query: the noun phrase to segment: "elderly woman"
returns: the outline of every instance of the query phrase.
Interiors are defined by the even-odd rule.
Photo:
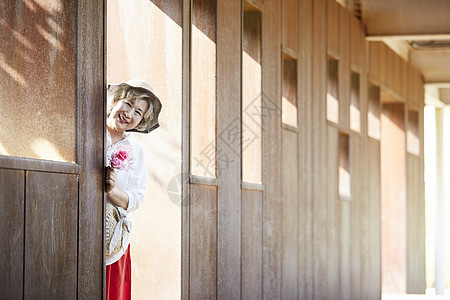
[[[107,197],[106,218],[106,299],[131,299],[131,264],[129,240],[129,235],[133,226],[133,218],[130,212],[137,209],[143,201],[147,179],[147,166],[144,150],[128,132],[132,131],[144,133],[148,133],[158,127],[158,116],[162,105],[147,82],[139,80],[131,80],[127,82],[108,86],[107,140],[107,154],[106,191]]]

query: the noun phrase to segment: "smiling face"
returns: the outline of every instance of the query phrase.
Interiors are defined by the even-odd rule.
[[[139,99],[135,101],[132,101],[128,99],[122,99],[117,102],[111,111],[108,118],[108,127],[109,127],[118,131],[125,131],[134,129],[141,121],[143,117],[149,106],[148,102],[145,100]]]

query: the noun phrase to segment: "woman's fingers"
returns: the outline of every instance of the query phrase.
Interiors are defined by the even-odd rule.
[[[111,167],[107,167],[106,178],[107,192],[111,191],[116,185],[118,178],[117,172],[112,168]]]

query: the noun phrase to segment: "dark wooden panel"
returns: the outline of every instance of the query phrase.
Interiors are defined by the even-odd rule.
[[[79,230],[80,238],[78,242],[78,298],[83,299],[91,298],[100,299],[104,296],[104,285],[103,275],[104,271],[103,240],[103,218],[104,196],[103,192],[104,182],[103,156],[105,112],[104,90],[106,85],[104,73],[105,62],[104,57],[104,40],[106,36],[104,32],[104,0],[82,0],[78,1],[77,60],[77,162],[81,167],[79,180]]]
[[[407,293],[417,294],[421,294],[425,293],[426,284],[425,275],[425,209],[423,193],[423,182],[420,175],[420,158],[414,155],[407,154],[407,221],[407,279]]]
[[[326,245],[327,241],[327,213],[325,209],[327,197],[323,182],[326,182],[327,166],[327,147],[326,142],[327,138],[326,111],[327,72],[326,68],[327,62],[326,32],[327,26],[326,17],[326,0],[318,0],[313,2],[313,27],[314,31],[313,40],[313,93],[311,111],[312,116],[311,120],[312,130],[312,168],[311,172],[313,189],[312,197],[313,201],[313,234],[314,276],[314,284],[313,294],[316,299],[323,299],[328,298],[327,284],[326,280],[327,274],[327,249]],[[341,54],[345,51],[340,46]]]
[[[75,299],[77,294],[77,250],[78,186],[78,179],[77,175],[56,174],[40,172],[27,172],[26,179],[25,252],[25,260],[24,299]]]
[[[235,132],[241,132],[242,125],[240,117],[241,113],[241,78],[238,74],[242,74],[241,65],[242,49],[241,38],[242,28],[241,24],[242,14],[242,2],[237,0],[217,0],[217,73],[216,128],[217,134],[216,148],[220,149],[222,156],[226,156],[229,161],[227,168],[218,168],[217,173],[218,182],[217,233],[217,298],[240,299],[241,273],[241,160],[241,137]]]
[[[281,110],[281,51],[280,47],[281,41],[281,11],[280,0],[265,0],[262,15],[262,87],[263,91],[262,138],[262,168],[264,191],[263,226],[263,294],[266,299],[280,299],[281,279]]]
[[[314,295],[313,290],[314,286],[313,281],[313,253],[312,222],[313,218],[312,211],[313,200],[312,189],[312,184],[313,176],[311,176],[312,162],[312,155],[313,151],[311,143],[313,133],[312,128],[312,120],[313,116],[311,115],[313,83],[312,75],[313,73],[313,65],[311,57],[313,56],[313,0],[300,1],[300,22],[299,29],[302,42],[299,44],[298,69],[298,85],[299,99],[298,103],[299,137],[299,267],[298,286],[300,299],[313,299]]]
[[[24,171],[0,169],[0,217],[3,221],[2,232],[0,236],[0,271],[0,298],[5,299],[23,299],[23,264],[24,230]]]
[[[327,38],[328,50],[337,54],[339,53],[339,4],[334,0],[328,0],[328,17]]]
[[[340,239],[340,202],[338,198],[338,192],[339,144],[339,130],[332,126],[328,126],[328,136],[327,140],[328,150],[328,163],[327,186],[327,215],[328,219],[327,230],[327,253],[328,257],[327,266],[327,287],[328,291],[339,291],[339,287],[340,275],[339,271]]]
[[[247,190],[242,190],[242,299],[262,299],[262,226],[263,192],[261,191]]]
[[[281,294],[283,299],[297,299],[298,267],[298,149],[298,142],[297,133],[285,129],[282,133],[282,223],[282,277]]]
[[[11,156],[0,156],[0,168],[22,170],[26,170],[41,171],[57,173],[79,174],[81,169],[79,165],[75,163],[62,162],[42,160],[36,159],[15,157]]]
[[[282,21],[283,29],[282,27],[283,35],[283,45],[291,50],[295,53],[297,53],[298,45],[298,23],[299,19],[298,16],[299,12],[298,3],[300,1],[294,0],[283,0],[283,16]]]
[[[217,240],[217,187],[211,186],[190,184],[190,262],[189,266],[190,280],[190,299],[215,299],[217,295],[217,250],[216,246]]]

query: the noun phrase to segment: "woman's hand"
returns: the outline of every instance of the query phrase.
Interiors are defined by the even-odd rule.
[[[117,172],[112,168],[111,167],[107,167],[106,170],[106,193],[108,193],[116,187],[116,185],[118,178]]]
[[[121,208],[127,209],[128,207],[128,201],[129,203],[128,195],[127,193],[116,186],[118,179],[118,175],[116,171],[112,168],[107,166],[106,171],[106,193],[108,196],[108,198],[118,206],[123,207]]]

